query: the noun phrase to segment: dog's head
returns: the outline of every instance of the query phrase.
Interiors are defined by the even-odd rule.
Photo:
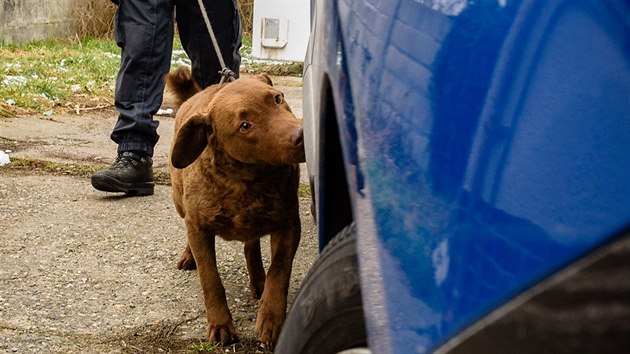
[[[179,127],[176,131],[171,153],[171,164],[177,168],[184,168],[196,160],[211,142],[233,159],[249,164],[287,165],[305,161],[302,122],[295,117],[280,91],[274,88],[270,79],[266,74],[252,77],[242,78],[224,85],[211,87],[190,98],[191,107],[187,109],[183,106],[178,113]],[[186,117],[179,117],[180,113]]]

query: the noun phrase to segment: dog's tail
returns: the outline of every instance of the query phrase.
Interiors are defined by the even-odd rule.
[[[198,92],[201,91],[201,87],[196,83],[189,68],[185,67],[181,67],[166,75],[165,79],[167,86],[172,93],[175,99],[175,104],[177,109],[184,102]]]

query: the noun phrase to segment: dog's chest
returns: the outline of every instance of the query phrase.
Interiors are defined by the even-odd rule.
[[[274,178],[260,178],[244,182],[233,181],[229,184],[209,186],[214,190],[210,201],[207,201],[213,205],[209,208],[211,212],[202,219],[206,221],[205,226],[224,239],[245,241],[263,236],[286,227],[289,220],[293,220],[298,212],[296,183],[292,181],[296,178],[290,174],[285,174]]]

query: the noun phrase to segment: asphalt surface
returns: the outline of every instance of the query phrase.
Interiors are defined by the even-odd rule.
[[[178,271],[175,266],[186,243],[185,227],[173,207],[170,185],[158,185],[152,197],[126,197],[119,194],[96,191],[90,185],[89,178],[1,166],[0,171],[0,337],[0,352],[17,353],[149,353],[168,352],[183,353],[198,351],[205,334],[206,322],[203,300],[196,272]],[[86,165],[112,163],[117,146],[108,138],[116,119],[116,113],[110,109],[69,115],[0,118],[0,150],[9,150],[10,157]],[[255,341],[254,326],[258,304],[249,294],[246,268],[241,243],[219,241],[217,245],[219,270],[227,293],[228,301],[241,342],[235,345],[209,352],[268,352]],[[310,199],[304,196],[301,200],[302,239],[294,265],[289,297],[290,304],[302,280],[317,257],[316,232],[310,214]],[[166,172],[168,151],[173,129],[173,117],[160,117],[160,137],[154,157],[154,170]],[[283,90],[297,117],[301,117],[301,78],[274,78],[277,86]],[[269,265],[269,246],[266,238],[262,246],[265,265]],[[302,181],[306,183],[306,173],[303,168]]]

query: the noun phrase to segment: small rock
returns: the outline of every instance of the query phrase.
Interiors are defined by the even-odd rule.
[[[0,151],[0,166],[1,166],[11,163],[9,155],[3,151]]]

